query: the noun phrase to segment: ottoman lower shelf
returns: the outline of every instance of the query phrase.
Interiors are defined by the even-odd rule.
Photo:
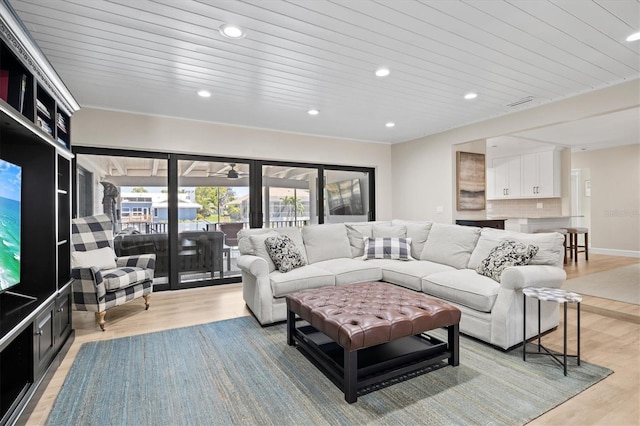
[[[291,345],[297,345],[303,354],[311,361],[337,386],[344,391],[347,402],[352,403],[357,400],[358,391],[363,391],[387,381],[400,378],[411,373],[424,372],[448,365],[442,360],[449,359],[449,365],[458,365],[457,347],[451,348],[449,344],[424,333],[399,339],[386,343],[350,352],[344,349],[330,338],[309,325],[298,328],[294,326],[289,328],[290,335],[287,342]],[[458,324],[449,327],[449,339],[458,338]]]

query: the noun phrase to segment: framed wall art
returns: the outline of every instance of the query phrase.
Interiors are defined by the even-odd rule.
[[[485,155],[480,153],[471,153],[458,151],[456,154],[456,174],[457,196],[457,211],[468,210],[484,210],[486,201],[486,188]]]

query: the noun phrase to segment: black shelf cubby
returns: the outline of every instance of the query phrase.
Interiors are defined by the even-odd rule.
[[[58,154],[57,161],[57,225],[57,249],[58,253],[57,260],[57,285],[59,289],[71,280],[70,257],[70,250],[71,244],[70,240],[71,214],[70,160]]]
[[[55,159],[55,150],[53,146],[42,142],[37,138],[21,132],[21,128],[15,125],[9,126],[2,121],[0,125],[0,157],[22,168],[21,243],[21,282],[12,291],[38,298],[40,303],[57,291],[55,260],[56,256],[56,216]]]
[[[56,141],[62,146],[70,150],[70,119],[68,115],[58,108],[56,114]]]
[[[55,137],[56,123],[56,108],[54,99],[37,83],[36,108],[36,125],[51,137]]]
[[[8,47],[3,44],[0,47],[0,99],[6,102],[14,109],[25,117],[30,121],[34,121],[34,83],[33,76],[18,60]]]
[[[34,382],[34,378],[32,366],[33,350],[33,331],[31,325],[24,330],[4,348],[0,354],[0,418],[3,425],[20,400],[27,392],[29,388]]]

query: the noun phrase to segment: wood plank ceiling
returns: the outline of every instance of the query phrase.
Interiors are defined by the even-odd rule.
[[[387,143],[405,141],[638,78],[640,71],[640,42],[625,42],[627,36],[640,30],[640,3],[636,0],[485,0],[481,1],[407,0],[246,0],[8,0],[81,106],[170,116],[246,126]],[[242,26],[247,36],[236,41],[222,36],[218,28],[226,22]],[[390,75],[383,78],[373,75],[378,67],[388,67]],[[204,88],[212,93],[211,98],[200,98],[195,93]],[[473,101],[462,98],[468,91],[479,94]],[[308,109],[319,109],[320,115],[308,116]],[[396,127],[386,128],[386,122],[394,122]],[[526,98],[532,100],[510,107]]]

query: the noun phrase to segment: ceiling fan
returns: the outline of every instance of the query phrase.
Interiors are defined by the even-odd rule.
[[[209,176],[220,176],[225,177],[229,179],[237,179],[241,177],[248,176],[248,173],[242,172],[235,169],[237,163],[227,163],[229,164],[216,172],[209,172]]]

